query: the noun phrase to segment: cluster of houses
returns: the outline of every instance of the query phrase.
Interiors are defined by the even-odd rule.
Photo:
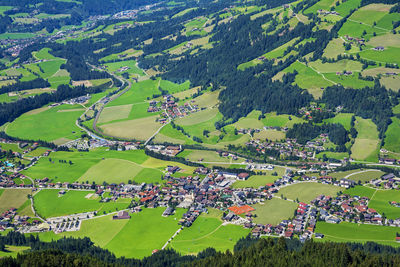
[[[393,173],[389,173],[384,175],[379,178],[371,180],[369,183],[372,187],[387,189],[398,189],[400,184],[400,179],[396,177]]]
[[[10,208],[10,209],[0,214],[0,231],[4,231],[8,228],[18,228],[31,226],[35,226],[41,223],[41,221],[37,220],[31,220],[29,216],[24,216],[18,215],[17,211],[18,210],[14,208]]]
[[[151,113],[156,112],[163,110],[161,117],[158,121],[161,123],[165,123],[167,120],[167,118],[175,119],[176,118],[181,118],[186,116],[199,110],[198,106],[192,103],[188,102],[180,106],[175,98],[171,95],[163,95],[163,101],[159,102],[157,101],[152,101],[149,103],[149,107],[147,111]]]
[[[83,104],[90,100],[91,99],[91,95],[87,94],[86,96],[82,96],[75,98],[63,101],[62,104],[67,104],[72,105],[79,104]]]
[[[329,11],[320,9],[319,8],[318,13],[325,16],[328,15],[338,15],[340,14],[336,11]]]
[[[158,145],[147,145],[146,148],[147,149],[154,152],[164,155],[174,157],[183,150],[181,145],[177,145],[173,146],[172,145],[168,146]]]
[[[345,35],[344,37],[346,40],[347,41],[351,43],[351,44],[355,44],[361,46],[365,45],[365,40],[364,38],[352,37],[348,35]]]
[[[341,221],[345,221],[359,223],[365,223],[382,225],[385,221],[381,214],[380,214],[374,209],[368,207],[369,200],[370,199],[366,197],[352,196],[345,194],[343,194],[336,197],[321,195],[315,199],[311,201],[311,204],[315,206],[319,209],[320,215],[320,219],[325,221],[329,223],[338,223]]]

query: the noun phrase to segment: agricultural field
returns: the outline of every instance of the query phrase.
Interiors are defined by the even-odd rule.
[[[377,179],[384,175],[385,173],[379,170],[367,169],[363,170],[361,169],[358,169],[349,171],[341,172],[336,172],[329,175],[335,178],[340,179],[344,178],[352,180],[356,182],[360,181],[363,183],[368,182],[372,180]]]
[[[137,66],[137,62],[134,60],[127,60],[125,61],[121,61],[109,63],[105,63],[104,66],[106,67],[108,71],[113,72],[119,74],[128,73],[129,75],[133,75],[137,77],[143,76],[146,74],[138,67]],[[121,69],[123,68],[125,67],[129,68],[125,70]]]
[[[376,191],[376,189],[365,186],[355,186],[355,187],[347,189],[344,192],[344,194],[348,194],[352,196],[358,196],[362,197],[363,196],[367,197],[371,199],[374,194]]]
[[[6,245],[5,247],[5,251],[0,251],[0,258],[7,257],[9,257],[16,258],[18,254],[22,253],[30,249],[30,247],[22,246],[10,246]]]
[[[290,200],[294,200],[298,199],[298,200],[303,202],[308,203],[315,198],[320,195],[325,195],[335,197],[337,193],[342,190],[341,188],[336,186],[324,184],[313,182],[305,182],[301,183],[287,186],[279,190],[278,194],[282,195]]]
[[[323,120],[325,121],[323,122],[330,123],[338,123],[343,125],[343,126],[346,130],[350,130],[351,126],[351,119],[354,114],[350,113],[340,113],[335,116],[335,117]]]
[[[234,188],[249,188],[247,187],[254,188],[259,188],[260,186],[264,186],[269,183],[272,183],[280,177],[285,173],[285,168],[279,167],[275,167],[274,170],[270,171],[264,171],[264,174],[260,175],[255,175],[251,176],[245,181],[239,181],[235,182],[232,186]],[[277,175],[271,175],[276,172]]]
[[[358,242],[363,243],[371,241],[381,244],[395,246],[400,246],[395,240],[396,234],[399,230],[395,227],[381,226],[375,225],[357,224],[353,223],[343,222],[339,224],[332,224],[324,222],[318,222],[316,227],[315,232],[322,233],[326,236],[320,241],[349,242]],[[319,241],[318,239],[314,239],[315,241]]]
[[[232,250],[235,243],[241,238],[246,236],[249,232],[249,230],[237,225],[223,225],[221,220],[222,212],[217,210],[209,209],[209,214],[201,214],[190,228],[184,228],[172,241],[167,247],[174,249],[180,253],[185,254],[183,255],[197,253],[209,247],[213,247],[218,251]]]
[[[103,203],[99,202],[101,200],[100,196],[96,198],[88,196],[95,195],[93,191],[78,191],[70,190],[61,196],[58,194],[60,190],[52,189],[43,189],[34,195],[34,203],[35,209],[39,215],[46,218],[78,213],[93,211],[99,212],[101,215],[101,211],[110,212],[121,210],[127,208],[131,200],[120,200]]]
[[[163,246],[180,227],[177,222],[182,216],[185,211],[184,209],[177,209],[174,215],[167,217],[161,216],[165,209],[166,208],[156,208],[154,209],[144,209],[142,212],[131,214],[131,218],[119,232],[109,241],[105,247],[107,249],[114,253],[118,257],[124,256],[127,257],[142,258],[146,256],[150,256],[153,250],[156,249],[160,250]]]
[[[169,165],[177,165],[189,173],[193,173],[194,168],[178,163],[174,163],[151,158],[144,154],[144,150],[116,151],[109,151],[102,149],[99,149],[88,152],[59,152],[51,153],[48,158],[41,158],[36,165],[23,172],[23,174],[35,179],[41,179],[47,177],[55,182],[92,182],[102,183],[106,181],[109,183],[119,183],[123,182],[127,183],[130,180],[140,183],[144,182],[151,183],[161,182],[162,171]]]
[[[31,140],[41,140],[50,141],[58,144],[62,144],[80,137],[82,131],[75,124],[76,119],[84,112],[83,106],[75,105],[62,105],[50,108],[45,107],[27,112],[15,120],[7,126],[6,132],[8,135]],[[46,132],[42,130],[46,128]]]
[[[277,198],[275,198],[266,201],[262,204],[258,204],[251,206],[256,210],[251,213],[258,215],[254,218],[254,222],[258,224],[271,224],[275,225],[279,224],[283,220],[285,220],[293,216],[294,212],[297,207],[297,203]]]
[[[292,73],[295,69],[298,73],[295,79],[295,84],[304,89],[305,89],[316,98],[322,97],[322,92],[321,88],[324,88],[335,84],[333,82],[326,78],[320,73],[311,67],[299,62],[295,62],[290,66],[282,71],[282,75],[285,73]],[[278,78],[278,76],[275,77]]]
[[[400,152],[400,142],[399,144],[400,136],[400,119],[396,117],[392,117],[392,123],[389,125],[387,130],[385,134],[384,144],[384,148],[392,152]]]
[[[351,155],[353,159],[359,160],[363,160],[376,161],[378,156],[379,148],[378,149],[379,141],[378,132],[375,124],[369,119],[363,119],[359,117],[356,117],[355,128],[358,132],[358,134],[353,145],[351,149],[352,154]]]
[[[20,208],[28,199],[28,195],[33,193],[31,189],[3,189],[1,190],[0,199],[0,213],[4,213],[3,212],[8,210],[11,208]]]

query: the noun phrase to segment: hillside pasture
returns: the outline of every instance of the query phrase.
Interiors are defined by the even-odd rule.
[[[78,138],[81,134],[81,130],[75,124],[76,119],[82,114],[81,106],[75,105],[61,105],[56,107],[44,109],[39,109],[26,113],[19,117],[7,126],[6,131],[8,135],[30,140],[40,140],[57,142],[57,140],[62,138],[67,141]],[[68,110],[70,112],[59,112]],[[44,132],[43,129],[47,129]]]
[[[358,132],[358,134],[353,145],[351,149],[352,154],[351,155],[353,159],[360,160],[370,160],[374,161],[377,160],[378,149],[379,139],[377,128],[375,124],[369,119],[363,119],[359,117],[356,117],[355,128]]]

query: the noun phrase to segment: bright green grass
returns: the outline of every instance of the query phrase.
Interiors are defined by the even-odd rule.
[[[330,123],[338,123],[343,125],[346,130],[350,130],[351,126],[351,119],[353,115],[352,113],[340,113],[335,116],[335,117],[323,120],[325,121],[323,122]]]
[[[354,73],[351,75],[347,76],[341,75],[342,76],[337,75],[334,73],[327,73],[326,72],[325,77],[334,82],[348,88],[361,89],[365,87],[371,87],[375,84],[374,83],[373,81],[368,81],[362,80],[358,78],[358,73]]]
[[[341,160],[349,157],[348,153],[344,152],[333,152],[327,151],[329,152],[322,152],[316,155],[316,158],[322,159],[324,154],[327,158],[331,158]]]
[[[50,217],[59,216],[78,213],[84,212],[104,210],[113,211],[124,209],[129,205],[129,203],[117,202],[111,202],[103,203],[99,202],[100,198],[96,199],[88,199],[84,197],[90,194],[94,193],[94,191],[78,191],[70,190],[64,195],[60,197],[58,195],[59,190],[42,190],[34,195],[34,203],[37,213],[46,218]]]
[[[342,190],[341,188],[336,186],[324,184],[313,182],[306,182],[297,184],[287,186],[279,190],[278,194],[283,194],[283,196],[291,200],[297,200],[302,201],[308,203],[315,198],[320,195],[326,195],[334,197],[336,196],[336,193]]]
[[[185,149],[180,155],[179,153],[179,157],[183,157],[186,159],[190,161],[200,161],[201,159],[205,162],[222,162],[224,163],[231,162],[235,163],[242,162],[245,160],[242,158],[238,158],[238,160],[232,160],[231,158],[219,156],[218,152],[213,151],[201,150],[197,150]],[[185,153],[185,155],[182,154]]]
[[[362,65],[360,62],[351,60],[344,59],[337,62],[331,63],[322,63],[319,59],[318,61],[310,62],[309,65],[318,71],[322,73],[335,73],[339,71],[342,72],[345,70],[348,71],[361,71],[362,69]]]
[[[333,0],[322,0],[318,2],[317,3],[310,7],[305,10],[304,11],[305,14],[312,13],[316,13],[319,9],[326,10],[330,10],[330,7],[337,1]]]
[[[7,257],[9,257],[16,258],[18,254],[30,249],[30,247],[22,246],[10,246],[6,245],[5,247],[6,251],[0,251],[0,258]]]
[[[249,233],[249,230],[237,225],[229,225],[223,226],[221,220],[216,216],[208,214],[201,214],[190,228],[186,228],[177,235],[170,244],[169,247],[183,254],[195,254],[209,247],[213,247],[218,251],[232,250],[236,242],[241,238],[245,236]]]
[[[359,53],[361,57],[366,59],[375,61],[380,62],[390,63],[400,65],[400,48],[396,47],[385,47],[385,50],[383,51],[366,50]]]
[[[49,53],[50,49],[48,48],[44,48],[39,51],[35,52],[32,53],[36,59],[41,60],[53,60],[60,59],[54,56]]]
[[[142,258],[146,256],[150,256],[154,249],[161,249],[166,242],[179,228],[178,221],[186,210],[178,209],[174,215],[167,217],[161,216],[165,208],[157,208],[155,209],[145,209],[141,212],[131,215],[131,218],[121,231],[113,237],[114,238],[104,247],[114,253],[117,257],[126,256],[124,257]]]
[[[294,211],[297,207],[297,203],[291,201],[283,200],[278,198],[274,198],[267,201],[263,204],[257,204],[252,207],[256,209],[252,213],[258,215],[254,219],[254,223],[266,224],[270,224],[277,225],[283,220],[287,219],[293,216]]]
[[[42,72],[38,72],[39,75],[44,79],[46,79],[54,75],[60,68],[60,66],[66,62],[67,61],[62,59],[60,60],[55,60],[43,62],[38,64],[41,68],[43,70],[43,74]]]
[[[400,152],[400,141],[399,143],[400,137],[400,120],[396,117],[392,117],[392,122],[389,126],[385,134],[384,144],[384,148],[390,151],[395,152]]]
[[[150,79],[137,83],[132,84],[132,88],[118,98],[109,103],[108,106],[114,106],[130,104],[142,102],[146,100],[151,98],[153,94],[158,94],[162,93],[158,90],[158,80],[155,81]]]
[[[134,60],[129,60],[125,61],[121,61],[103,64],[106,66],[109,71],[114,72],[115,72],[122,67],[126,66],[130,68],[130,69],[127,70],[122,72],[117,72],[119,73],[123,73],[136,74],[140,76],[144,76],[145,75],[143,71],[136,65],[138,63]]]
[[[386,173],[383,172],[378,170],[366,169],[364,170],[358,169],[354,170],[353,170],[341,172],[336,172],[329,175],[333,177],[338,179],[345,178],[347,175],[347,178],[355,181],[356,182],[360,181],[365,182],[375,179],[379,178]]]
[[[0,34],[0,38],[1,40],[8,39],[21,39],[32,38],[36,35],[33,33],[2,33],[4,34]]]
[[[357,9],[361,2],[361,0],[347,0],[349,1],[341,2],[341,4],[339,6],[335,7],[335,11],[336,11],[343,17],[348,15],[352,9]]]
[[[395,219],[400,217],[400,208],[395,207],[389,204],[389,202],[396,201],[396,202],[400,202],[400,192],[396,190],[377,190],[370,201],[368,206],[376,210],[381,214],[385,214],[386,217],[390,219]]]
[[[363,119],[359,117],[356,117],[355,127],[358,133],[356,140],[351,149],[353,158],[359,160],[373,160],[373,161],[377,160],[378,148],[379,141],[377,128],[375,124],[369,119]]]
[[[149,183],[161,182],[161,177],[163,173],[157,169],[145,169],[140,165],[131,161],[119,159],[106,159],[108,160],[101,161],[97,164],[93,166],[86,172],[82,175],[79,181],[84,181],[95,182],[98,184],[106,181],[109,183],[114,183],[118,184],[122,182],[126,183],[130,180],[133,180],[139,183],[145,180]],[[135,177],[136,177],[140,175],[138,182]]]
[[[2,150],[8,150],[6,151],[11,150],[17,152],[22,152],[23,150],[19,148],[18,144],[8,143],[0,143],[0,146]]]
[[[31,140],[37,140],[54,141],[61,138],[74,139],[80,136],[80,129],[75,124],[76,119],[84,112],[82,110],[76,111],[68,111],[74,109],[81,108],[81,106],[62,105],[55,107],[33,114],[31,114],[36,112],[29,112],[24,114],[8,125],[6,132],[8,135]]]
[[[181,84],[177,84],[166,80],[161,80],[160,83],[160,88],[167,91],[171,94],[174,94],[183,91],[188,90],[190,87],[190,81],[187,81]]]
[[[344,53],[345,51],[345,49],[343,45],[344,41],[340,38],[335,38],[330,41],[324,51],[323,57],[324,56],[328,58],[335,58],[339,55]]]
[[[232,186],[234,188],[258,188],[262,186],[264,186],[269,183],[274,183],[278,178],[277,176],[273,176],[270,174],[274,171],[268,171],[268,174],[266,175],[254,175],[249,177],[248,180],[244,181],[239,181],[235,182]]]
[[[164,126],[154,139],[155,142],[161,143],[166,142],[178,144],[194,144],[195,142],[191,139],[189,138],[179,131],[175,129],[169,124],[165,126]]]
[[[374,28],[369,25],[360,24],[359,22],[351,21],[347,20],[343,25],[339,32],[338,31],[339,36],[350,35],[348,36],[357,37],[361,37],[364,31],[365,31],[368,36],[372,36],[372,35],[375,31],[377,35],[378,34],[386,33],[388,31],[377,28]]]
[[[371,199],[371,198],[374,194],[376,190],[372,188],[364,186],[355,186],[355,187],[348,189],[347,189],[342,193],[347,194],[354,196],[367,197]]]
[[[295,83],[300,87],[309,91],[314,97],[318,97],[322,96],[322,92],[321,88],[324,88],[328,86],[333,85],[333,83],[324,79],[322,75],[318,73],[309,67],[299,62],[295,62],[290,66],[282,71],[285,73],[289,73],[294,72],[295,69],[298,73],[295,79]]]
[[[41,158],[37,164],[27,170],[23,171],[24,174],[32,178],[39,179],[46,177],[62,182],[73,182],[83,176],[87,170],[98,163],[103,159],[119,159],[132,162],[138,164],[144,163],[149,157],[145,154],[143,150],[119,151],[108,151],[104,149],[98,149],[98,150],[87,152],[59,152],[51,153],[48,158]],[[65,160],[67,163],[59,163],[59,160]],[[69,160],[73,163],[72,165],[68,164]],[[50,157],[54,163],[49,162]],[[154,166],[146,166],[151,168]]]
[[[189,8],[187,9],[186,9],[177,13],[176,14],[171,17],[174,18],[182,16],[191,11],[198,9],[199,8]]]
[[[265,126],[282,127],[292,127],[294,124],[299,123],[306,122],[302,119],[294,116],[282,114],[280,115],[275,114],[277,113],[269,113],[265,114],[266,118],[262,119],[262,121]]]
[[[320,241],[348,242],[352,242],[363,243],[369,241],[371,241],[386,245],[396,246],[400,245],[395,240],[398,229],[395,227],[390,227],[374,225],[358,224],[353,223],[343,222],[339,224],[333,224],[322,222],[318,222],[316,227],[315,232],[322,233],[326,236]]]

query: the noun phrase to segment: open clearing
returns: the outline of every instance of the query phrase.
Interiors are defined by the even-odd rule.
[[[315,198],[320,195],[325,195],[335,197],[336,193],[342,190],[342,188],[336,186],[324,184],[313,182],[306,182],[287,186],[279,190],[278,194],[281,194],[291,200],[298,200],[303,202],[308,203]]]
[[[324,222],[318,222],[316,227],[315,232],[322,233],[326,236],[320,241],[348,242],[357,242],[364,243],[370,241],[376,242],[381,244],[395,246],[400,246],[395,240],[398,229],[395,227],[381,226],[375,225],[357,224],[353,223],[343,222],[339,224],[332,224]],[[319,241],[318,239],[315,239],[315,241]]]
[[[400,137],[400,120],[396,117],[392,117],[392,122],[389,126],[385,134],[386,135],[384,144],[384,148],[388,150],[389,151],[396,152],[400,152],[400,141],[399,143]]]
[[[18,209],[21,206],[28,200],[27,196],[32,193],[32,189],[4,189],[1,194],[0,197],[0,213],[2,213],[5,211],[9,210],[10,208],[14,208]]]
[[[190,228],[184,228],[173,240],[168,247],[174,249],[183,254],[195,254],[209,247],[213,247],[218,251],[232,250],[237,241],[248,234],[249,230],[237,225],[223,225],[221,220],[222,212],[215,210],[209,209],[209,214],[201,214],[196,220]]]
[[[378,156],[378,149],[379,141],[377,128],[375,124],[369,119],[363,119],[359,117],[356,117],[355,128],[358,132],[357,138],[356,138],[354,143],[351,149],[352,154],[352,158],[359,160],[367,160],[376,161]]]
[[[254,222],[256,223],[277,225],[283,220],[287,219],[293,216],[294,212],[297,207],[297,203],[277,198],[272,199],[267,201],[263,204],[258,204],[251,206],[256,209],[252,213],[258,216],[254,218]]]
[[[97,211],[101,213],[102,210],[107,212],[111,212],[127,208],[130,202],[119,202],[121,201],[103,203],[99,202],[100,198],[96,199],[89,199],[85,198],[88,194],[92,193],[93,195],[94,191],[78,191],[70,190],[62,196],[57,195],[60,190],[46,189],[35,194],[34,198],[34,202],[35,208],[38,214],[46,218],[71,214],[93,211]]]

